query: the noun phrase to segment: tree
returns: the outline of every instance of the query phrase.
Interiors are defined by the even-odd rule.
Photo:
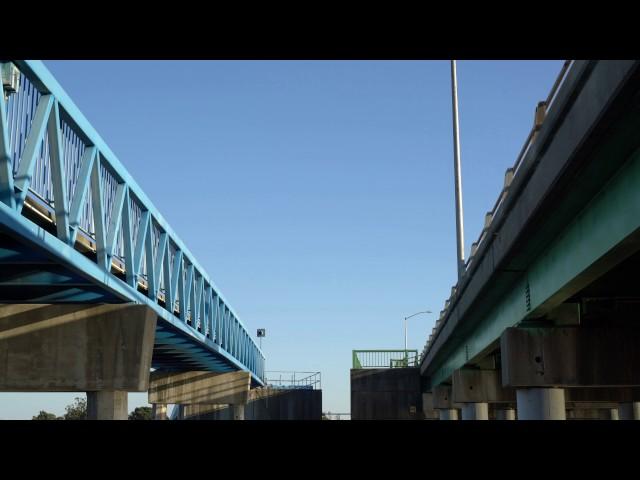
[[[61,417],[57,417],[55,414],[51,413],[41,410],[37,416],[33,416],[31,420],[56,420],[61,419]]]
[[[87,420],[87,406],[86,399],[78,397],[76,397],[73,403],[65,407],[66,411],[64,415],[65,420]]]
[[[145,406],[143,407],[136,407],[135,410],[130,413],[127,420],[152,420],[152,411],[151,407]]]

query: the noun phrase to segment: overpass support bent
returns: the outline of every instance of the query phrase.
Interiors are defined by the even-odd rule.
[[[146,391],[148,387],[157,315],[149,308],[142,305],[120,304],[101,305],[77,304],[12,304],[0,306],[0,391],[31,392],[87,392],[88,418],[93,419],[127,419],[127,391],[139,392]]]
[[[640,385],[640,353],[636,347],[640,342],[640,329],[634,328],[534,327],[528,328],[507,328],[501,337],[502,386],[517,389],[519,419],[566,419],[566,401],[577,402],[593,401],[598,402],[619,401],[619,418],[624,419],[640,419],[640,403],[636,402]]]
[[[462,405],[462,420],[489,420],[489,405],[495,406],[496,418],[505,419],[514,419],[515,413],[511,407],[515,402],[515,390],[503,388],[496,370],[472,369],[465,368],[454,371],[452,378],[451,396],[454,402]]]
[[[248,401],[251,379],[251,372],[243,371],[224,373],[218,373],[205,371],[173,372],[155,371],[151,373],[148,400],[158,413],[155,418],[160,419],[163,415],[166,419],[166,404],[180,404],[182,414],[180,418],[186,417],[207,409],[215,409],[218,405],[225,404],[234,406],[234,420],[244,420],[244,408]],[[164,411],[164,415],[159,414]]]

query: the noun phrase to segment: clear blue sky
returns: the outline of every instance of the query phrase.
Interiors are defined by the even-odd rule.
[[[350,410],[349,377],[352,349],[403,348],[403,317],[427,308],[435,314],[418,316],[409,321],[409,347],[421,350],[456,277],[450,76],[448,61],[153,61],[45,61],[49,69],[208,272],[253,335],[259,326],[268,330],[263,343],[268,370],[322,371],[323,410],[342,413]],[[481,231],[485,212],[491,209],[503,184],[504,171],[512,165],[532,125],[536,103],[546,98],[563,61],[458,61],[458,70],[466,253]],[[42,408],[60,415],[77,394],[0,393],[0,418],[30,418]],[[129,409],[146,404],[146,394],[129,394]]]

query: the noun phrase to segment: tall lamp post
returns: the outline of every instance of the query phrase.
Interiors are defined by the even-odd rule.
[[[457,82],[457,74],[456,61],[451,59],[451,75],[452,97],[453,125],[454,155],[454,169],[456,216],[457,256],[457,263],[458,281],[460,280],[465,270],[464,251],[464,235],[461,178],[460,151],[459,132],[458,107]]]
[[[405,342],[405,346],[404,351],[405,349],[405,354],[406,356],[407,348],[407,321],[408,319],[421,314],[433,313],[430,311],[421,311],[406,317],[404,317],[404,322]]]

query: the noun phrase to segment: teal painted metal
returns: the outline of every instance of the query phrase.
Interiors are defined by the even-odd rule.
[[[237,368],[251,371],[256,382],[262,385],[264,374],[264,356],[243,325],[204,270],[109,148],[42,63],[37,61],[14,61],[33,89],[28,100],[34,109],[23,146],[17,147],[18,156],[14,159],[10,150],[6,102],[2,94],[0,101],[0,221],[12,234],[43,250],[66,266],[122,300],[148,304],[166,321]],[[34,173],[45,179],[38,170],[44,162],[49,169],[53,202],[48,203],[53,212],[55,233],[51,233],[21,214],[26,201],[38,192],[33,189]],[[94,232],[82,231],[95,245],[96,262],[78,252],[76,241],[82,229],[84,211],[92,211]],[[74,154],[79,161],[77,178],[67,178],[68,161],[62,152],[63,132],[71,131],[76,142],[83,144]],[[123,263],[124,282],[114,269],[116,257]],[[241,332],[250,354],[241,356]],[[215,298],[216,308],[210,308]]]
[[[612,252],[640,228],[640,151],[636,151],[619,171],[585,207],[556,239],[526,270],[513,284],[509,292],[491,311],[444,359],[427,370],[432,385],[437,385],[448,379],[455,369],[462,367],[466,362],[499,338],[505,328],[515,326],[526,318],[538,315],[569,297],[578,286],[574,284],[581,275],[589,274],[589,269],[597,268],[596,262]],[[529,285],[531,310],[527,311],[524,292]]]
[[[4,92],[0,92],[0,201],[12,208],[15,208],[15,202],[14,187],[12,167],[12,160],[9,148],[9,139],[7,130],[7,118],[5,97]]]
[[[79,175],[76,189],[76,193],[70,208],[69,219],[69,226],[71,230],[70,244],[75,244],[81,220],[82,209],[87,197],[88,189],[94,164],[96,160],[97,150],[94,146],[85,149],[81,162],[82,166]]]

